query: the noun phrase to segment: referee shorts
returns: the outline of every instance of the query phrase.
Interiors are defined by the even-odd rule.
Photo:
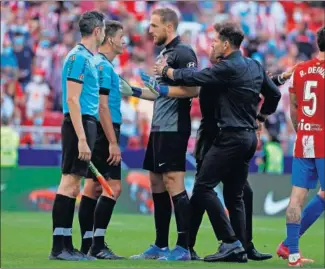
[[[88,171],[89,161],[83,161],[78,159],[79,154],[78,145],[78,138],[75,131],[69,114],[65,114],[61,130],[62,140],[62,162],[61,166],[62,174],[66,175],[68,174],[72,174],[83,177],[87,175]],[[86,137],[88,145],[92,153],[96,139],[97,127],[96,118],[92,116],[88,115],[82,115],[82,122]]]
[[[121,180],[121,162],[116,166],[110,165],[106,162],[109,157],[109,142],[107,139],[103,129],[100,123],[98,121],[97,126],[97,135],[95,145],[92,156],[91,160],[92,162],[105,179]],[[120,125],[113,123],[115,134],[119,144],[120,132]],[[87,178],[92,178],[95,182],[97,179],[89,169],[88,173]]]
[[[156,173],[176,172],[185,171],[186,163],[186,156],[189,134],[185,133],[173,132],[151,132],[145,156],[143,165],[143,169]]]

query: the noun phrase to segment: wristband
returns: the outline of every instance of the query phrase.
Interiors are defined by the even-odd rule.
[[[168,77],[167,73],[169,68],[171,68],[167,65],[165,66],[164,67],[162,71],[162,77],[166,79],[168,78]]]
[[[258,120],[261,122],[265,122],[266,121],[266,117],[261,116],[263,115],[258,114],[256,118]]]
[[[169,87],[166,85],[159,85],[159,91],[160,95],[164,96],[168,96],[169,91]]]
[[[140,97],[142,94],[142,89],[137,87],[131,87],[133,92],[132,96],[136,97]]]
[[[286,82],[286,78],[285,80],[282,76],[282,74],[277,76],[279,77],[277,78],[279,83],[282,85]]]

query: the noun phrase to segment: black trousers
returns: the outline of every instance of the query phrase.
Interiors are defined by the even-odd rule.
[[[243,198],[245,211],[246,223],[246,243],[247,243],[246,247],[249,246],[252,241],[253,237],[253,192],[250,185],[248,181],[247,181],[244,186],[243,193]],[[205,211],[195,208],[195,204],[192,202],[195,201],[191,199],[192,208],[192,212],[191,225],[189,237],[189,245],[190,247],[194,247],[196,240],[197,234],[202,221],[203,217]],[[197,163],[197,171],[199,172],[202,164],[202,160]]]
[[[253,239],[253,227],[252,223],[253,219],[253,192],[250,185],[248,181],[247,181],[244,186],[243,194],[243,198],[245,210],[246,218],[246,242],[248,246],[249,246]]]
[[[246,187],[246,192],[251,194],[251,198],[247,197],[249,210],[248,214],[252,214],[252,193],[247,181],[248,173],[249,163],[255,152],[257,143],[255,130],[221,130],[218,138],[205,156],[197,176],[193,191],[193,195],[191,199],[191,204],[193,212],[192,222],[195,222],[195,216],[207,210],[211,222],[215,230],[216,236],[220,240],[232,234],[232,228],[238,238],[245,247],[247,242],[251,241],[252,233],[251,217],[247,228],[251,231],[246,231],[246,225],[245,208],[243,198],[243,192]],[[212,197],[212,192],[215,197],[216,195],[213,190],[222,181],[224,185],[224,198],[226,206],[229,212],[231,227],[228,219],[224,217],[224,212],[214,212],[214,214],[221,217],[214,220],[210,218],[208,206],[204,201]],[[190,246],[193,245],[194,236],[198,232],[191,230],[190,239]],[[191,227],[197,226],[192,223]]]

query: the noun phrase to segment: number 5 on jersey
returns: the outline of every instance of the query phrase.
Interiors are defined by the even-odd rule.
[[[311,102],[311,105],[304,105],[302,106],[302,110],[305,115],[309,117],[311,117],[316,113],[317,105],[317,96],[315,92],[313,92],[313,89],[317,88],[318,84],[318,82],[316,81],[312,81],[308,80],[310,81],[306,81],[304,88],[304,92],[303,99],[304,102]]]

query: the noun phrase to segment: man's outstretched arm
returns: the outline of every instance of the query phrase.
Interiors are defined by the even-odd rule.
[[[154,69],[155,73],[164,77],[168,77],[168,78],[173,80],[176,84],[180,85],[189,86],[209,86],[219,84],[223,84],[227,82],[223,78],[229,71],[229,69],[224,61],[222,61],[217,64],[213,65],[212,67],[201,70],[200,71],[196,69],[192,68],[173,69],[173,68],[156,64]]]
[[[143,99],[148,100],[155,100],[158,96],[159,95],[167,96],[173,98],[190,98],[197,97],[199,92],[197,87],[174,86],[160,85],[158,87],[154,88],[148,85],[146,87],[140,88],[132,87],[133,92],[134,92],[133,96]]]

